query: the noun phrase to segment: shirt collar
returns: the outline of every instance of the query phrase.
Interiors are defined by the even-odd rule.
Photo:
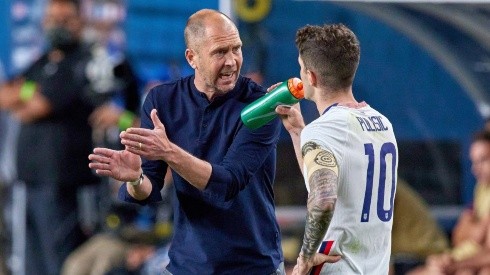
[[[340,103],[335,103],[331,105],[325,109],[325,111],[321,114],[323,115],[324,114],[331,108],[338,105]]]

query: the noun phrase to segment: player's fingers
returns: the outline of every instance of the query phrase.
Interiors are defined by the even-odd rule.
[[[290,112],[291,106],[287,105],[278,105],[275,110],[276,112],[277,113],[281,115],[288,115]]]
[[[316,266],[326,262],[329,263],[334,263],[340,260],[341,258],[341,256],[336,255],[338,256],[327,255],[319,253],[316,253],[313,259],[313,266]]]

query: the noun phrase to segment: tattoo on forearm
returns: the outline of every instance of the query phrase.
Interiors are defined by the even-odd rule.
[[[332,170],[325,167],[314,172],[309,179],[310,185],[310,192],[307,205],[308,211],[306,221],[305,232],[301,251],[304,256],[309,257],[315,253],[323,240],[332,218],[336,199],[337,197],[337,174]],[[328,161],[322,166],[330,166],[332,163]],[[333,164],[336,164],[333,158]]]
[[[321,148],[319,147],[321,146],[314,142],[306,142],[302,147],[302,156],[305,157],[305,156],[308,152],[313,150],[316,149]]]

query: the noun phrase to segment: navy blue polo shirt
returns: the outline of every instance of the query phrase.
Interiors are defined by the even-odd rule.
[[[201,191],[194,187],[176,173],[172,172],[175,193],[172,201],[174,209],[174,235],[169,253],[170,263],[167,268],[172,274],[269,274],[274,272],[283,259],[280,243],[280,231],[275,215],[273,187],[276,165],[276,146],[280,132],[280,121],[276,118],[268,124],[256,130],[248,130],[240,120],[240,112],[248,104],[265,94],[266,90],[245,77],[239,77],[235,88],[226,94],[216,98],[211,102],[194,86],[194,76],[191,76],[160,85],[152,89],[147,96],[142,109],[141,127],[146,128],[154,128],[150,115],[151,110],[155,108],[170,140],[194,156],[207,161],[212,164],[212,173],[206,189]],[[127,193],[125,184],[120,188],[120,197],[129,202],[148,203],[161,200],[160,191],[163,185],[167,164],[162,161],[152,161],[144,160],[142,165],[145,175],[152,181],[153,189],[151,195],[144,201],[136,201]]]

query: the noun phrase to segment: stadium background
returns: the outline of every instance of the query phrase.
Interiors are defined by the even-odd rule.
[[[302,25],[342,22],[354,30],[361,41],[361,61],[354,87],[357,100],[364,100],[391,119],[399,142],[400,156],[400,174],[425,197],[446,227],[450,227],[460,206],[470,202],[474,184],[467,153],[471,134],[482,127],[490,113],[490,4],[480,1],[460,3],[449,0],[444,2],[402,1],[390,2],[378,1],[374,3],[347,1],[332,2],[325,1],[259,0],[254,1],[202,0],[175,1],[171,0],[80,0],[86,5],[88,17],[116,21],[121,33],[125,33],[124,46],[127,56],[134,65],[142,85],[149,80],[187,74],[191,71],[184,59],[183,29],[188,16],[197,9],[206,8],[221,9],[237,22],[244,42],[244,73],[258,70],[262,75],[266,86],[298,75],[297,52],[294,43],[295,30]],[[0,58],[3,78],[8,78],[18,74],[39,53],[42,43],[39,24],[45,0],[0,0]],[[305,192],[287,134],[283,133],[279,147],[279,162],[276,189],[278,207],[286,207],[304,204]],[[301,102],[308,121],[317,117],[316,110],[309,102]],[[238,13],[234,3],[242,4]]]

